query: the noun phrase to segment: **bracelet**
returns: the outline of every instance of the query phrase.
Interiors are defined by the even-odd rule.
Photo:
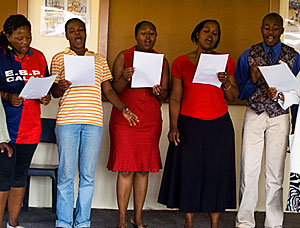
[[[279,99],[282,100],[283,100],[283,93],[281,91],[279,94]]]
[[[125,110],[129,108],[126,106],[124,108],[123,107],[121,111],[123,112],[124,111],[127,111]]]
[[[277,102],[281,99],[282,95],[282,92],[279,92],[275,98],[274,97],[273,101]]]
[[[228,88],[225,88],[223,85],[223,90],[227,91],[227,90],[231,89],[231,82]]]

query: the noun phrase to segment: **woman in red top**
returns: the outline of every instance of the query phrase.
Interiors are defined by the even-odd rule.
[[[119,218],[117,227],[126,227],[126,213],[132,187],[134,191],[134,215],[131,222],[134,227],[149,227],[142,221],[142,210],[146,195],[148,183],[148,176],[149,172],[158,172],[161,166],[159,143],[162,127],[161,110],[160,112],[161,102],[165,100],[168,95],[168,87],[169,71],[168,62],[164,60],[160,85],[156,85],[152,88],[131,88],[131,79],[134,73],[133,62],[133,57],[134,51],[149,52],[156,53],[153,49],[157,37],[156,28],[151,22],[145,21],[140,21],[135,28],[135,37],[137,45],[127,50],[120,52],[115,61],[112,72],[114,79],[112,84],[114,88],[119,94],[120,99],[128,106],[132,107],[132,111],[139,117],[139,123],[132,127],[128,127],[126,122],[114,107],[112,111],[110,122],[110,127],[111,149],[108,164],[108,169],[114,171],[118,171],[117,190],[117,196],[119,211]]]
[[[5,21],[0,37],[0,88],[1,94],[0,99],[2,99],[6,117],[6,121],[10,139],[9,143],[13,150],[13,154],[10,158],[6,153],[0,155],[0,228],[3,228],[3,218],[6,206],[7,204],[8,212],[8,221],[5,227],[10,228],[16,227],[21,228],[18,218],[24,197],[27,173],[34,153],[40,140],[41,129],[40,116],[40,104],[48,105],[51,100],[51,96],[49,94],[39,99],[23,99],[19,95],[30,77],[36,77],[40,78],[49,76],[47,63],[43,53],[29,46],[32,40],[31,28],[31,24],[25,16],[17,14],[8,17]]]
[[[170,141],[159,198],[159,202],[171,208],[178,208],[182,212],[186,213],[185,222],[185,228],[193,228],[193,212],[208,212],[211,220],[211,227],[218,228],[218,222],[219,214],[229,208],[236,208],[235,177],[235,163],[234,132],[226,101],[233,101],[238,95],[237,83],[234,75],[235,67],[233,60],[230,56],[227,63],[226,72],[220,72],[216,75],[222,84],[220,88],[207,84],[192,83],[201,53],[218,54],[213,50],[219,45],[221,33],[219,23],[214,20],[204,20],[196,26],[191,36],[192,41],[197,45],[197,49],[185,55],[179,56],[172,64],[172,81],[170,97],[170,129],[168,137]]]

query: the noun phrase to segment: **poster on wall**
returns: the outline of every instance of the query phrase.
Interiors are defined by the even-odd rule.
[[[300,0],[289,0],[288,4],[288,10],[287,15],[285,21],[286,22],[284,36],[284,41],[287,45],[291,46],[296,49],[300,50],[300,4]]]
[[[67,21],[72,18],[78,18],[84,21],[86,24],[87,33],[89,34],[90,22],[90,0],[42,0],[41,12],[41,36],[65,36],[65,31],[64,26]]]

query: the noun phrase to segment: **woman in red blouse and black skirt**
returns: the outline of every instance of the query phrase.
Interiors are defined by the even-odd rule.
[[[237,83],[234,75],[235,67],[233,59],[229,57],[227,63],[226,72],[220,72],[216,75],[222,84],[221,88],[206,84],[192,83],[199,59],[201,54],[218,54],[213,50],[219,45],[221,32],[219,23],[214,20],[204,20],[196,26],[191,36],[192,41],[197,45],[197,50],[176,58],[172,66],[172,82],[170,98],[170,125],[169,138],[170,144],[165,166],[159,197],[159,202],[171,208],[178,208],[182,212],[186,213],[184,228],[193,228],[193,214],[197,212],[209,212],[212,228],[218,228],[219,213],[231,208],[236,208],[235,156],[234,129],[228,111],[227,101],[233,101],[238,95]]]

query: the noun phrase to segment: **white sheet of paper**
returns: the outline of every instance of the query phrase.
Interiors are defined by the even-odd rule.
[[[131,88],[139,88],[152,87],[155,85],[160,84],[161,80],[162,69],[164,56],[163,54],[158,54],[135,51],[134,52],[133,66],[135,69],[134,73],[132,77]]]
[[[27,99],[37,99],[42,97],[46,95],[49,91],[54,81],[55,81],[56,76],[57,75],[43,78],[35,78],[33,77],[29,78],[29,79],[25,85],[19,96],[24,98]]]
[[[289,68],[286,63],[282,63],[280,64],[269,66],[260,66],[258,67],[266,81],[270,88],[271,87],[276,87],[276,88],[279,92],[283,92],[294,89],[299,88],[300,88],[300,86],[299,82],[295,76]]]
[[[226,67],[229,54],[201,54],[199,60],[196,71],[194,76],[193,83],[211,84],[217,87],[220,87],[222,83],[218,80],[217,73],[220,72],[225,72]]]
[[[71,87],[80,86],[91,86],[95,84],[95,63],[94,56],[82,56],[64,55],[65,75],[65,79],[72,82],[72,83]]]

